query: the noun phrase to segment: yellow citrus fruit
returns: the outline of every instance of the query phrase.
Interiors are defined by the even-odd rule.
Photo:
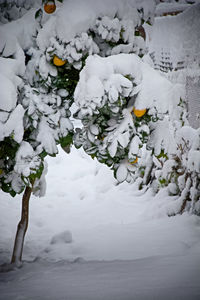
[[[99,134],[97,138],[102,141],[103,141],[105,137],[100,135]]]
[[[143,116],[146,112],[146,109],[139,110],[134,108],[133,111],[135,116],[139,118]]]
[[[44,5],[44,10],[47,14],[51,14],[56,10],[56,6],[54,1],[47,1]]]
[[[0,169],[0,175],[4,172],[2,171],[4,170]]]
[[[130,162],[132,164],[134,164],[138,162],[138,158],[137,156],[135,160]]]
[[[56,66],[63,66],[66,62],[66,60],[63,60],[58,57],[55,55],[54,54],[53,60],[53,64]]]

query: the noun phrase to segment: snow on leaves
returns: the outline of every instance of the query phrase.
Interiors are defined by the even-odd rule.
[[[0,27],[1,38],[0,49],[3,57],[0,61],[1,92],[0,117],[0,180],[2,189],[13,194],[21,192],[33,176],[37,183],[35,189],[37,195],[44,195],[44,175],[46,171],[43,158],[48,154],[53,156],[58,152],[57,143],[69,150],[74,138],[74,142],[77,147],[83,147],[88,154],[111,167],[118,181],[131,181],[141,177],[140,186],[152,183],[157,190],[162,186],[169,185],[169,193],[189,194],[194,201],[198,197],[199,179],[199,132],[187,128],[183,105],[184,93],[181,85],[172,83],[140,59],[146,52],[144,36],[140,31],[143,22],[152,20],[153,1],[112,0],[95,2],[91,0],[68,0],[51,16],[42,15],[34,20],[35,10],[31,10],[18,20]],[[74,117],[82,121],[82,128],[76,128],[75,134],[71,118],[71,104],[76,109]],[[134,111],[143,112],[137,115]],[[55,64],[55,57],[59,63]],[[39,5],[37,0],[35,7]],[[190,133],[193,139],[189,139]]]
[[[97,55],[89,56],[83,69],[80,73],[80,79],[74,92],[75,102],[78,107],[77,115],[82,121],[84,126],[82,130],[82,140],[84,149],[90,154],[96,156],[99,161],[104,162],[113,168],[117,179],[121,182],[122,178],[130,180],[128,174],[134,175],[136,169],[134,165],[142,165],[144,162],[145,151],[141,151],[146,142],[148,146],[157,156],[164,151],[165,154],[174,153],[176,146],[174,137],[173,116],[170,118],[168,114],[172,105],[172,100],[169,94],[172,93],[172,85],[169,81],[158,74],[149,66],[144,63],[135,54],[120,54],[103,58]],[[133,111],[134,106],[139,109],[147,108],[148,112],[141,118],[134,116]],[[172,110],[180,114],[179,108],[175,106],[180,96],[176,90],[177,97]],[[89,132],[92,125],[98,127],[99,129],[97,134]],[[155,83],[155,79],[161,84],[159,89]],[[76,137],[80,139],[80,132]],[[83,140],[89,138],[90,142],[86,141]]]
[[[0,120],[0,141],[3,141],[5,137],[13,136],[12,137],[12,139],[19,143],[22,141],[24,132],[23,120],[24,114],[24,110],[23,108],[19,103],[14,110],[11,113],[7,121],[5,122],[1,122]]]
[[[41,159],[35,155],[34,151],[30,144],[27,142],[23,141],[20,146],[16,154],[15,160],[16,158],[16,163],[14,169],[15,172],[22,175],[22,176],[27,177],[32,173],[36,173],[37,170],[41,163]]]
[[[116,156],[117,148],[125,148],[128,146],[131,136],[133,128],[134,128],[132,116],[128,110],[124,109],[122,113],[123,117],[123,118],[120,123],[119,123],[112,127],[108,127],[107,132],[108,130],[108,134],[107,136],[104,140],[104,146],[107,142],[108,146],[108,151],[110,155],[112,158]]]

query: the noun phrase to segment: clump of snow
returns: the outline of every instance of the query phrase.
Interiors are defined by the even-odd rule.
[[[47,186],[46,181],[46,177],[48,169],[48,166],[47,161],[44,161],[43,164],[44,168],[41,176],[39,179],[37,178],[34,183],[33,192],[34,195],[38,197],[42,197],[45,196],[46,192],[46,188]]]
[[[12,20],[16,20],[20,18],[27,13],[27,10],[29,10],[34,7],[37,8],[41,5],[41,1],[39,0],[12,0],[14,1],[6,0],[1,0],[0,5],[0,21],[2,24],[6,24],[10,22]]]
[[[22,105],[18,104],[14,110],[11,113],[8,119],[5,123],[1,123],[0,121],[0,140],[1,142],[4,138],[9,136],[12,135],[12,137],[15,141],[19,143],[22,141],[24,133],[23,116],[24,118],[24,107],[23,109]]]
[[[17,95],[15,87],[10,79],[9,79],[1,74],[0,75],[0,99],[1,97],[0,109],[7,112],[11,111],[16,105],[17,99]]]
[[[72,233],[68,230],[62,232],[61,233],[55,234],[52,238],[50,242],[50,244],[54,245],[55,244],[61,244],[65,243],[67,244],[72,243]]]
[[[0,26],[0,37],[1,35],[0,44],[0,53],[1,51],[3,57],[7,57],[13,55],[16,51],[19,44],[22,49],[26,50],[32,46],[33,44],[33,37],[36,33],[37,24],[35,21],[35,15],[36,9],[32,9],[29,11],[21,18],[15,21],[8,23],[4,25]]]
[[[40,166],[41,162],[41,160],[36,155],[32,147],[29,142],[22,141],[18,150],[15,157],[16,163],[14,169],[16,173],[23,175],[21,176],[27,177],[32,173],[36,172],[37,168]]]
[[[43,117],[40,123],[38,133],[37,139],[40,144],[38,147],[38,151],[41,152],[43,148],[44,148],[47,153],[52,154],[57,153],[57,148],[55,140],[56,136],[54,136],[54,131],[49,127],[47,122],[47,118]]]
[[[90,113],[90,109],[94,110],[96,106],[99,107],[103,106],[105,102],[104,97],[104,93],[109,93],[109,100],[112,104],[112,99],[116,101],[119,92],[125,92],[124,96],[131,96],[138,93],[135,104],[136,109],[151,108],[155,106],[159,113],[165,113],[167,112],[172,113],[179,102],[182,92],[179,85],[173,87],[172,83],[162,76],[148,65],[143,62],[139,57],[133,54],[119,54],[104,58],[103,58],[96,55],[88,57],[86,61],[86,65],[80,73],[80,79],[75,92],[75,98],[76,104],[80,106],[84,111],[84,113]],[[138,86],[134,88],[128,79],[121,77],[122,76],[131,75],[134,79],[134,83],[138,85]]]
[[[44,50],[48,46],[49,42],[49,37],[53,35],[57,37],[64,42],[68,42],[72,39],[77,35],[85,31],[86,32],[89,28],[94,26],[96,19],[100,16],[114,17],[115,16],[122,17],[128,20],[132,20],[136,25],[139,21],[139,16],[137,11],[137,7],[139,8],[144,7],[144,12],[143,17],[146,21],[153,12],[155,8],[155,4],[154,1],[136,1],[126,0],[122,2],[121,0],[97,1],[94,6],[93,0],[77,0],[75,1],[69,0],[64,2],[53,18],[50,18],[38,35],[37,42],[40,48]]]
[[[0,108],[1,110],[9,112],[15,108],[17,101],[17,88],[23,84],[21,79],[20,77],[24,75],[25,69],[25,57],[23,52],[19,45],[17,43],[16,48],[16,52],[14,52],[14,56],[13,59],[0,57],[0,62],[0,95],[1,99]]]

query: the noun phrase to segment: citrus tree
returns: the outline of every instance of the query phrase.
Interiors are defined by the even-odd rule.
[[[0,45],[1,56],[0,61],[1,90],[0,125],[0,186],[3,191],[15,195],[23,192],[21,219],[18,226],[12,258],[12,264],[21,265],[24,238],[28,224],[29,199],[32,193],[41,197],[45,192],[45,175],[47,171],[45,160],[46,155],[55,156],[58,152],[57,145],[61,145],[68,154],[73,143],[77,148],[82,146],[87,153],[112,169],[116,178],[120,182],[126,181],[130,182],[137,181],[139,188],[154,186],[155,191],[173,182],[177,188],[178,176],[171,175],[171,179],[165,178],[162,168],[177,151],[176,135],[185,121],[182,86],[173,84],[148,65],[143,58],[147,52],[145,41],[146,37],[145,30],[152,23],[154,7],[154,1],[115,0],[96,2],[89,0],[66,1],[38,1],[16,20],[5,24],[0,27],[1,40]],[[74,128],[73,121],[75,117],[82,122],[81,128]],[[170,185],[175,194],[180,194],[180,190]]]
[[[125,7],[118,1],[113,1],[108,5],[104,2],[92,8],[90,1],[73,3],[73,0],[62,4],[56,1],[39,1],[26,3],[22,1],[3,1],[0,8],[4,13],[1,20],[2,24],[0,28],[2,38],[0,44],[1,56],[0,60],[1,68],[0,74],[2,87],[1,91],[0,140],[0,186],[3,191],[9,193],[13,196],[23,191],[21,220],[18,225],[13,253],[11,262],[16,265],[21,264],[23,246],[25,234],[28,226],[29,200],[32,193],[41,197],[45,192],[45,174],[48,169],[44,160],[47,155],[55,156],[58,152],[57,145],[60,144],[68,153],[73,142],[74,131],[71,119],[71,106],[74,101],[74,92],[79,80],[79,74],[84,65],[88,56],[98,54],[103,57],[123,52],[130,53],[136,53],[141,56],[145,53],[144,30],[141,26],[145,21],[150,21],[150,10],[144,9],[142,5],[125,1]],[[71,27],[65,26],[66,18],[63,14],[67,13],[75,18],[69,20]],[[78,12],[77,8],[82,10],[83,20],[76,19]],[[67,36],[61,38],[60,33]]]

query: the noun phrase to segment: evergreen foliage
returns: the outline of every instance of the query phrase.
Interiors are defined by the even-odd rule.
[[[47,155],[55,156],[58,152],[57,144],[69,150],[73,143],[77,148],[82,147],[92,157],[105,164],[113,170],[115,176],[119,182],[127,181],[132,182],[137,180],[139,188],[152,186],[155,192],[167,187],[170,195],[179,195],[180,206],[177,212],[182,212],[187,206],[188,199],[192,204],[188,206],[194,212],[198,212],[199,188],[199,167],[193,158],[199,156],[200,145],[185,139],[185,134],[187,122],[185,114],[184,101],[180,99],[181,93],[169,93],[168,99],[162,95],[167,93],[169,89],[173,90],[172,85],[144,63],[141,59],[147,52],[143,26],[152,20],[152,15],[145,15],[143,8],[135,8],[134,13],[135,18],[115,14],[101,15],[97,16],[95,21],[88,25],[87,29],[77,33],[67,41],[54,31],[48,36],[48,40],[43,44],[42,35],[46,29],[45,25],[52,20],[50,16],[46,22],[46,16],[40,3],[34,11],[35,23],[30,47],[23,47],[13,52],[11,56],[5,55],[3,47],[2,54],[4,60],[16,60],[20,55],[24,57],[25,65],[23,75],[16,73],[20,80],[17,84],[17,96],[16,105],[3,113],[4,119],[0,124],[3,133],[0,138],[0,184],[3,191],[8,192],[13,196],[21,192],[35,180],[35,193],[40,196],[44,194],[44,175],[46,171],[44,160]],[[4,0],[4,18],[11,22],[10,5]],[[22,124],[17,135],[15,128],[8,125],[13,119]],[[73,118],[81,120],[83,127],[74,129]],[[151,78],[152,74],[158,79],[160,85],[160,92]],[[194,130],[193,134],[199,138],[199,130]],[[168,83],[167,89],[162,88]]]

